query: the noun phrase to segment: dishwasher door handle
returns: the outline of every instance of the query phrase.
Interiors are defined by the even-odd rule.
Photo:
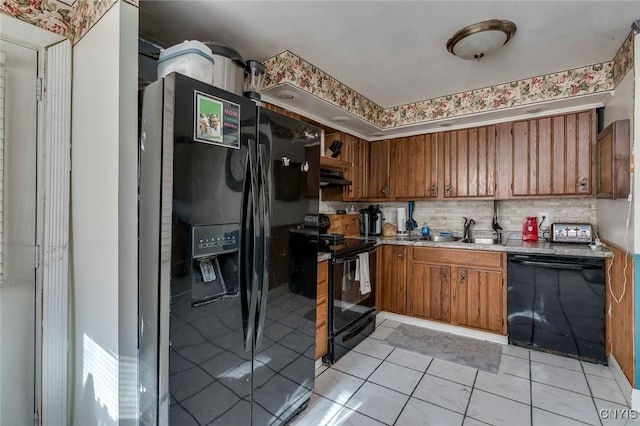
[[[530,266],[560,269],[583,270],[596,270],[603,269],[599,266],[593,265],[586,265],[571,263],[545,262],[540,261],[522,260],[510,259],[509,263],[525,265]]]

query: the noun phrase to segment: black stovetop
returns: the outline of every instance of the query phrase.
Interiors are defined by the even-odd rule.
[[[324,252],[330,252],[333,257],[351,254],[355,254],[359,252],[365,251],[375,245],[375,241],[357,238],[345,238],[340,244],[327,244],[321,240],[319,243],[319,251]]]
[[[327,235],[320,232],[318,228],[298,226],[298,227],[290,229],[291,232],[305,237],[311,241],[318,241],[318,251],[320,252],[331,253],[332,257],[342,256],[350,254],[356,254],[367,250],[377,243],[373,240],[369,240],[365,238],[345,238],[338,243],[334,243],[322,238],[322,235]],[[344,235],[340,234],[328,234],[335,238]]]

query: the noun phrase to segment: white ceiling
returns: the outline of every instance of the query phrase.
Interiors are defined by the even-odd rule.
[[[141,0],[140,5],[140,32],[166,45],[171,45],[189,39],[219,42],[235,48],[247,59],[264,59],[288,49],[384,108],[538,75],[611,60],[628,34],[633,20],[640,18],[639,1],[377,1],[159,1]],[[492,18],[512,20],[518,27],[516,35],[506,46],[478,62],[460,59],[447,52],[445,45],[450,36],[463,26]]]

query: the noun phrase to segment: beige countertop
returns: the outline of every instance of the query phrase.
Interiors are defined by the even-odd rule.
[[[509,239],[506,245],[498,244],[484,244],[464,243],[459,241],[453,242],[437,242],[420,240],[420,236],[398,237],[369,237],[369,240],[374,240],[379,245],[402,245],[424,247],[430,247],[498,251],[513,253],[546,254],[568,256],[576,256],[606,258],[612,256],[612,252],[605,247],[601,250],[597,251],[592,251],[587,245],[575,244],[554,244],[542,241],[534,242],[524,242],[521,240],[515,240]]]
[[[604,246],[602,250],[592,251],[587,245],[577,244],[554,244],[542,241],[534,242],[524,242],[518,239],[509,239],[505,245],[499,244],[484,244],[464,243],[460,241],[450,242],[438,242],[421,240],[419,236],[397,237],[398,236],[388,237],[373,237],[369,236],[368,240],[375,241],[377,245],[398,245],[422,247],[431,247],[457,249],[464,249],[507,252],[512,253],[544,254],[566,256],[574,256],[603,258],[612,257],[612,252]],[[331,256],[331,253],[318,252],[318,262],[329,260]]]

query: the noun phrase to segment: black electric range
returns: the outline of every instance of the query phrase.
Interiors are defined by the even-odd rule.
[[[357,238],[346,238],[341,241],[333,241],[325,239],[320,235],[318,250],[321,252],[327,252],[331,253],[332,257],[340,257],[355,253],[363,252],[374,246],[375,246],[375,241]]]
[[[332,257],[342,256],[365,251],[372,247],[376,244],[374,240],[363,238],[347,238],[342,234],[328,234],[320,232],[319,228],[304,226],[299,226],[290,230],[292,234],[297,235],[313,243],[317,242],[319,252],[331,253]]]

